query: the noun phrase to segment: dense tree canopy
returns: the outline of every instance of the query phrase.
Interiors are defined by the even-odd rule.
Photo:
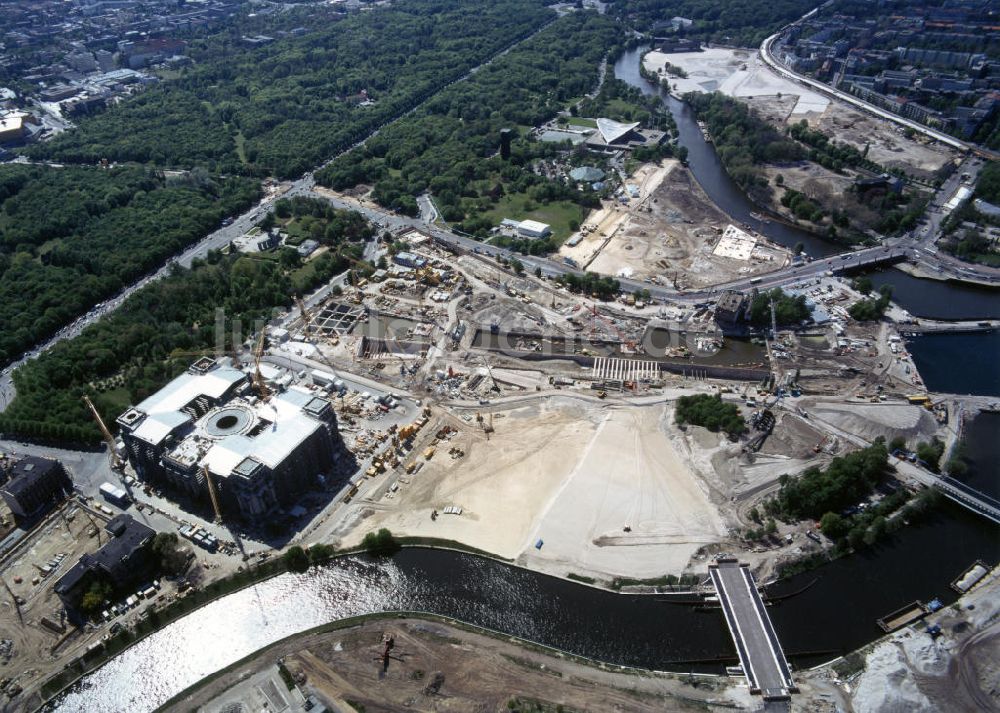
[[[797,519],[806,518],[820,519],[828,512],[838,513],[871,494],[874,489],[890,473],[887,462],[888,454],[885,443],[877,442],[871,446],[833,459],[825,469],[813,466],[798,477],[782,476],[780,490],[775,500],[779,513],[785,517]]]
[[[813,0],[773,0],[766,3],[736,2],[729,0],[615,0],[611,12],[627,21],[640,31],[662,36],[665,30],[670,31],[670,20],[677,15],[694,21],[693,26],[680,30],[683,36],[702,38],[708,41],[720,42],[730,45],[756,47],[773,31],[813,9],[816,4]]]
[[[169,256],[191,244],[219,225],[222,218],[248,206],[259,195],[257,183],[246,178],[213,179],[201,171],[167,178],[158,172],[137,167],[111,169],[72,167],[60,169],[38,166],[4,165],[0,167],[0,363],[9,360],[51,334],[96,303],[118,292],[122,287],[159,266]]]
[[[745,421],[737,406],[723,401],[720,394],[696,394],[688,396],[683,396],[678,399],[675,415],[677,423],[682,425],[687,424],[702,426],[713,432],[723,431],[732,437],[737,437],[746,431]]]
[[[203,166],[213,170],[290,177],[303,173],[421,101],[517,39],[533,31],[553,14],[532,0],[404,0],[324,24],[301,36],[291,35],[262,47],[249,48],[236,34],[223,33],[206,41],[197,53],[197,64],[184,70],[181,76],[83,121],[79,128],[30,149],[31,156],[94,164],[103,158],[178,167]]]
[[[215,325],[219,309],[226,320],[225,349],[234,349],[278,307],[290,305],[293,293],[316,286],[361,257],[361,246],[350,241],[371,232],[370,226],[356,214],[338,211],[307,201],[288,201],[289,212],[313,212],[324,216],[323,242],[330,249],[302,265],[285,265],[271,257],[210,254],[208,262],[197,262],[192,269],[175,268],[170,275],[137,291],[116,311],[83,331],[77,338],[64,341],[14,372],[17,397],[0,416],[0,431],[28,438],[95,443],[100,436],[80,398],[88,393],[109,423],[131,403],[139,402],[189,365],[195,353],[212,351],[216,344]]]
[[[806,157],[806,152],[800,144],[784,135],[758,116],[742,102],[718,93],[707,94],[689,93],[683,99],[693,108],[697,116],[707,125],[719,156],[731,177],[752,195],[755,188],[763,188],[766,184],[756,167],[763,164],[799,160]]]
[[[541,33],[464,81],[442,91],[412,115],[387,127],[364,145],[340,157],[316,175],[319,182],[339,190],[360,184],[374,184],[374,199],[385,207],[412,215],[417,212],[415,196],[430,189],[444,217],[469,233],[485,232],[495,222],[480,215],[490,210],[504,195],[525,194],[537,205],[570,200],[586,205],[596,205],[596,197],[530,172],[531,161],[555,154],[561,147],[523,139],[514,141],[510,162],[501,160],[498,155],[500,129],[536,125],[552,117],[572,99],[592,90],[597,78],[597,65],[617,39],[618,29],[607,19],[588,12],[565,16]]]
[[[749,314],[751,323],[757,327],[766,327],[771,325],[771,304],[774,303],[775,320],[778,326],[796,325],[806,320],[812,315],[804,295],[791,295],[784,292],[779,287],[770,291],[758,293],[752,300]]]

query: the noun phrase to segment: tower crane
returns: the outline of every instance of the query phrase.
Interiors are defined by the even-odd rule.
[[[254,350],[254,369],[253,382],[261,399],[266,402],[270,398],[271,393],[264,380],[260,368],[260,363],[263,353],[266,339],[266,335],[263,329],[259,333],[256,346]]]
[[[220,523],[222,522],[222,515],[216,490],[207,465],[203,465],[202,470],[207,486],[209,493],[215,516],[215,522]]]
[[[101,432],[104,440],[108,447],[111,461],[112,469],[121,472],[124,468],[124,461],[118,453],[114,437],[108,429],[96,408],[88,396],[85,394],[81,397],[89,409]]]
[[[304,303],[300,297],[296,296],[295,299],[301,313],[303,322],[305,326],[305,331],[307,336],[311,327],[315,333],[315,330],[312,319]],[[320,358],[326,366],[330,368],[334,374],[337,370],[325,353],[317,346],[316,351]]]

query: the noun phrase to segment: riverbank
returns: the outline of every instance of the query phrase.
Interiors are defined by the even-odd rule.
[[[880,639],[850,655],[800,675],[801,680],[815,686],[824,685],[835,687],[843,700],[859,712],[901,710],[925,713],[940,711],[972,711],[995,710],[1000,706],[1000,692],[996,685],[1000,670],[1000,571],[996,568],[979,585],[953,605],[930,615],[921,621]],[[933,636],[927,631],[931,627],[939,627],[940,634]]]
[[[385,709],[396,706],[433,705],[435,710],[461,711],[506,708],[510,700],[523,699],[580,710],[648,711],[652,708],[685,711],[704,710],[707,705],[744,706],[751,702],[747,690],[720,676],[690,676],[614,667],[448,618],[426,614],[371,615],[329,624],[282,640],[245,658],[172,698],[157,710],[166,713],[200,709],[213,711],[221,704],[234,702],[232,687],[281,660],[304,694],[315,694],[327,701],[351,701],[367,708]],[[381,666],[382,638],[389,634],[395,642],[386,666]],[[424,693],[425,686],[440,672],[444,683],[436,694]]]

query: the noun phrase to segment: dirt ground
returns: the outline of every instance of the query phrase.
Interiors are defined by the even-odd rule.
[[[376,621],[334,632],[302,635],[270,649],[165,709],[185,712],[211,706],[229,688],[271,666],[281,657],[304,695],[312,694],[341,711],[453,711],[467,713],[508,711],[508,702],[516,699],[544,706],[530,710],[556,711],[615,711],[628,712],[705,710],[707,700],[719,700],[731,706],[751,702],[745,689],[728,685],[725,679],[701,679],[696,687],[672,675],[611,672],[551,656],[508,642],[440,623],[409,619],[386,622]],[[383,637],[386,633],[394,638],[394,646],[387,667],[382,665]],[[434,680],[441,682],[437,694],[427,690]]]
[[[868,158],[888,168],[898,167],[919,178],[931,178],[943,165],[958,158],[957,152],[942,144],[922,139],[917,136],[908,139],[901,128],[886,121],[879,121],[841,103],[831,102],[830,107],[821,114],[805,117],[812,127],[821,131],[838,141],[851,145],[863,152],[868,148]]]
[[[61,615],[63,607],[52,589],[57,580],[77,562],[81,555],[98,549],[98,531],[105,542],[107,536],[103,531],[104,521],[96,520],[96,527],[78,506],[70,504],[60,509],[66,518],[56,514],[29,536],[28,542],[5,563],[2,571],[3,583],[23,603],[16,607],[5,589],[0,591],[0,641],[10,640],[10,657],[0,657],[0,678],[16,678],[23,687],[34,679],[38,668],[51,667],[55,659],[67,651],[53,648],[63,639],[63,634],[45,627],[39,622],[44,617],[68,631],[72,631]],[[57,567],[46,575],[41,570],[61,555]]]
[[[956,152],[942,144],[927,141],[919,137],[907,138],[901,128],[889,122],[874,119],[848,105],[807,89],[776,74],[761,61],[756,51],[719,48],[710,48],[702,52],[669,54],[653,52],[646,55],[645,66],[656,73],[668,62],[685,70],[689,76],[685,79],[670,77],[672,92],[678,95],[691,91],[709,92],[718,91],[745,101],[767,120],[780,127],[805,119],[813,129],[818,129],[836,141],[848,144],[867,154],[868,158],[888,168],[899,168],[919,178],[929,178],[945,164],[957,158]]]
[[[678,166],[671,171],[653,192],[644,210],[636,210],[589,267],[597,272],[641,279],[662,278],[686,289],[694,289],[749,274],[768,272],[782,267],[790,257],[788,251],[759,237],[757,246],[749,260],[741,260],[713,255],[713,251],[730,219],[710,202],[688,169]]]
[[[580,266],[587,266],[601,250],[608,238],[614,236],[612,243],[635,217],[648,206],[650,197],[659,187],[679,166],[679,161],[667,159],[657,163],[650,163],[642,165],[629,177],[628,184],[638,187],[640,193],[626,205],[614,200],[604,201],[601,208],[592,212],[581,227],[582,240],[576,245],[571,246],[564,243],[559,252],[560,257],[573,259]]]
[[[649,577],[682,572],[693,554],[705,543],[720,541],[725,531],[721,521],[700,480],[683,462],[667,437],[668,421],[664,405],[621,409],[566,397],[548,398],[506,410],[496,409],[493,419],[495,431],[488,442],[474,421],[455,438],[440,446],[430,461],[388,498],[360,505],[366,526],[354,529],[346,544],[350,544],[372,528],[386,527],[399,534],[450,539],[554,573],[586,573],[608,578],[615,576]],[[452,458],[447,451],[455,446],[465,452],[461,458]],[[449,505],[463,508],[460,515],[442,513]],[[537,539],[545,541],[541,550],[534,548]]]

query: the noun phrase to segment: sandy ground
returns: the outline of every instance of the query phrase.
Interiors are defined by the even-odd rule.
[[[580,243],[574,246],[563,245],[559,251],[559,256],[574,259],[580,266],[587,265],[599,251],[609,236],[614,236],[612,243],[616,242],[617,236],[648,203],[648,199],[659,187],[666,177],[670,175],[679,165],[678,160],[666,159],[658,163],[651,163],[640,166],[628,180],[627,184],[638,186],[639,196],[631,199],[627,206],[615,201],[604,201],[602,208],[592,212],[581,227],[588,229]]]
[[[706,710],[706,701],[717,701],[729,707],[750,705],[746,690],[729,684],[725,678],[699,680],[697,688],[675,676],[612,672],[554,657],[508,642],[436,622],[408,619],[388,622],[376,621],[329,633],[301,635],[267,650],[165,709],[169,711],[218,710],[218,704],[231,698],[227,690],[272,668],[280,656],[304,695],[312,694],[343,711],[460,711],[464,713],[508,710],[508,702],[516,699],[529,704],[516,710],[636,712]],[[387,667],[382,668],[382,635],[390,634],[395,641]],[[435,678],[442,681],[437,694],[425,690]]]
[[[891,403],[874,404],[825,402],[818,402],[810,408],[810,413],[836,427],[852,433],[863,434],[865,438],[872,439],[880,435],[889,440],[898,435],[905,437],[908,442],[914,443],[919,440],[928,439],[938,431],[939,427],[933,416],[924,408],[907,404]]]
[[[713,255],[713,251],[730,219],[710,202],[688,169],[678,166],[669,173],[652,193],[644,209],[634,211],[608,244],[590,265],[590,269],[605,274],[676,282],[680,288],[693,289],[746,275],[772,271],[784,265],[789,258],[788,250],[766,242],[758,235],[758,243],[749,261]]]
[[[357,505],[366,516],[363,526],[354,529],[346,544],[359,540],[367,530],[384,526],[399,534],[451,539],[549,572],[642,577],[682,572],[695,551],[705,543],[719,541],[726,530],[696,475],[685,465],[667,437],[668,412],[663,405],[627,409],[553,397],[494,414],[494,431],[489,441],[473,422],[459,436],[440,446],[430,462],[389,498]],[[462,507],[462,515],[443,515],[447,506]],[[455,460],[446,452],[456,446],[466,453]],[[545,542],[540,551],[533,546],[539,538]],[[433,509],[443,514],[431,520]]]
[[[355,529],[351,538],[359,540],[368,529],[384,526],[401,534],[453,539],[507,558],[516,558],[533,526],[538,503],[545,501],[574,468],[572,460],[566,458],[564,450],[551,445],[582,443],[590,439],[597,427],[599,417],[571,401],[563,399],[549,399],[494,415],[494,431],[489,441],[473,422],[432,457],[391,499],[363,505],[373,510],[364,527]],[[430,514],[452,505],[463,508],[462,515],[441,515],[433,521]],[[465,456],[453,460],[446,451],[453,446],[464,449]]]
[[[942,144],[925,140],[921,137],[907,138],[901,128],[889,122],[874,119],[846,104],[828,99],[776,74],[761,62],[756,51],[709,48],[702,52],[667,54],[652,52],[645,56],[644,64],[650,71],[659,72],[666,62],[682,68],[689,74],[687,79],[670,77],[673,93],[680,95],[690,91],[710,92],[717,91],[744,100],[766,119],[779,126],[804,119],[814,128],[867,154],[870,159],[888,168],[900,168],[917,177],[929,178],[945,164],[957,158],[956,152]]]
[[[669,80],[674,94],[681,95],[688,92],[709,92],[718,91],[728,96],[740,98],[788,96],[794,96],[798,99],[791,107],[788,115],[797,119],[811,112],[823,112],[829,104],[830,100],[774,73],[760,60],[756,51],[709,48],[701,52],[666,54],[655,51],[645,55],[644,64],[649,71],[660,72],[666,62],[683,69],[688,75],[687,79],[671,76]]]
[[[848,683],[837,680],[829,665],[799,676],[809,686],[823,680],[832,681],[850,699],[850,708],[856,713],[892,713],[899,711],[918,713],[945,711],[958,713],[1000,710],[1000,618],[1000,573],[995,572],[956,605],[946,608],[919,623],[882,639],[864,653],[864,672]],[[934,640],[926,632],[927,623],[941,625],[942,635]]]
[[[682,572],[695,552],[703,545],[719,541],[726,531],[703,486],[684,463],[663,432],[670,412],[661,406],[608,411],[590,442],[578,444],[575,465],[543,510],[541,518],[525,542],[519,562],[548,570],[561,569],[575,572],[649,577]],[[544,544],[540,550],[534,546],[539,538]]]

